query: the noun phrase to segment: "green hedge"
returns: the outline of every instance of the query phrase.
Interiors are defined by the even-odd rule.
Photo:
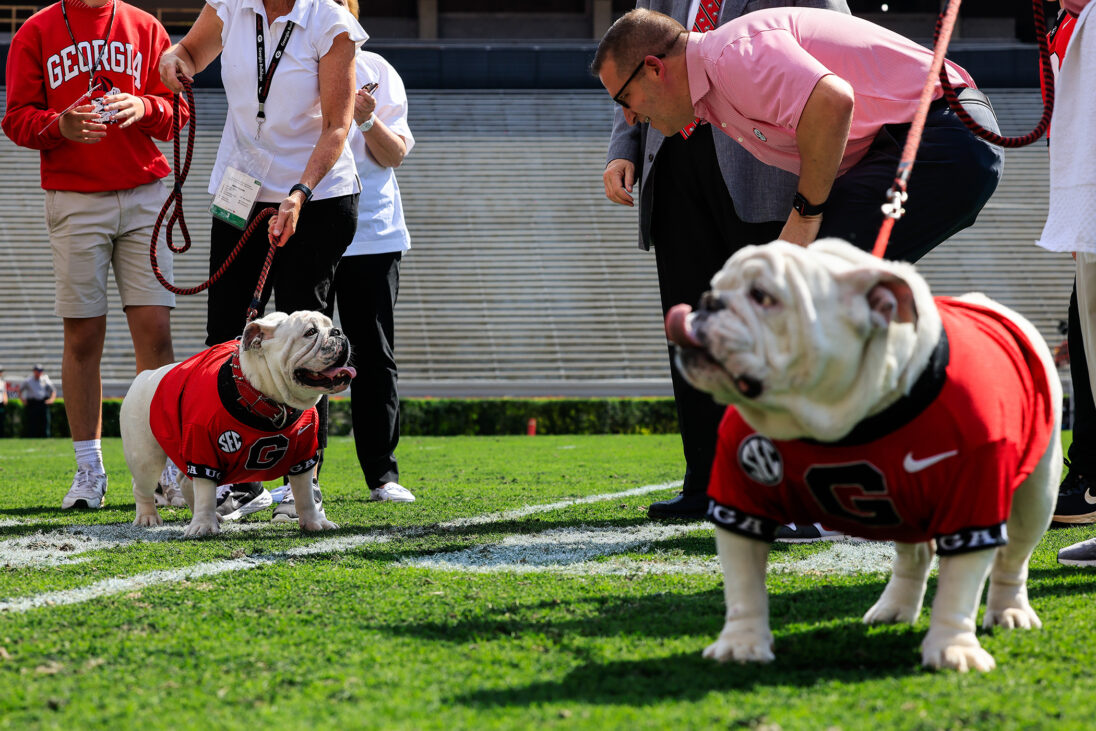
[[[677,433],[676,409],[672,398],[633,398],[443,399],[402,399],[401,406],[401,434],[414,436],[487,435],[526,434],[530,419],[536,419],[536,434],[638,434]],[[352,431],[349,399],[331,399],[330,434],[345,435]],[[103,437],[119,437],[118,421],[121,399],[109,399],[103,401]],[[69,437],[68,425],[62,399],[51,405],[51,436]],[[21,430],[22,404],[12,400],[6,410],[6,436],[18,436]]]

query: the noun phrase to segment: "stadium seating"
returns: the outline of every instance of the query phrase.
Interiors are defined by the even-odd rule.
[[[398,173],[414,247],[404,260],[397,318],[397,347],[403,395],[586,395],[668,394],[670,390],[653,255],[635,249],[635,211],[607,202],[600,179],[612,111],[611,102],[599,91],[410,91],[410,118],[417,145]],[[1065,315],[1072,275],[1072,260],[1034,247],[1047,209],[1047,151],[1043,142],[1008,152],[1004,182],[975,225],[927,257],[921,267],[939,294],[980,290],[1031,317],[1051,344],[1061,340],[1055,326]],[[44,361],[53,378],[60,379],[61,326],[53,314],[50,252],[43,224],[37,153],[15,147],[6,137],[0,143],[0,303],[4,321],[0,358],[10,379],[20,378],[33,361]],[[207,180],[226,112],[222,90],[197,91],[198,144],[184,197],[194,248],[176,259],[176,283],[186,287],[205,280],[208,245]],[[103,378],[106,395],[123,394],[133,371],[133,355],[122,309],[112,288]],[[205,296],[181,297],[173,318],[177,357],[184,357],[203,347]],[[1038,90],[990,91],[1006,132],[1027,131],[1039,116]],[[170,158],[171,144],[161,145]]]

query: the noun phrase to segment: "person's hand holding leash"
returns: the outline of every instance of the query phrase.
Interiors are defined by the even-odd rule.
[[[107,96],[103,98],[107,103],[106,110],[114,112],[113,121],[119,124],[119,128],[125,128],[139,121],[145,115],[145,101],[139,97],[126,93]]]
[[[63,137],[69,140],[85,144],[93,144],[98,142],[106,136],[107,126],[99,122],[99,115],[92,104],[86,104],[74,108],[61,115],[58,121],[60,131]]]
[[[632,194],[635,178],[635,165],[631,161],[619,158],[610,161],[606,167],[603,175],[606,197],[611,201],[618,204],[629,206],[634,206]]]
[[[268,234],[271,242],[276,243],[278,247],[283,247],[296,231],[297,223],[301,209],[306,199],[304,194],[299,191],[291,191],[289,195],[282,201],[276,214],[268,219]]]
[[[183,88],[182,80],[192,81],[195,72],[192,65],[178,54],[187,52],[180,46],[176,46],[176,52],[170,49],[161,56],[159,63],[159,73],[162,81],[173,93],[183,93]]]

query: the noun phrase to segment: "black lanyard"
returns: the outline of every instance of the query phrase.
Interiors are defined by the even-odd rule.
[[[118,0],[113,0],[112,5],[111,14],[106,34],[103,40],[101,49],[90,69],[89,74],[89,94],[93,91],[94,75],[99,68],[107,49],[108,44],[114,21]],[[65,6],[64,0],[61,0],[61,8],[64,21],[78,59],[79,55],[78,43],[75,37],[70,24]]]
[[[266,64],[263,17],[256,13],[257,58],[258,76],[257,96],[258,100],[257,125],[256,138],[261,134],[262,125],[265,120],[264,104],[269,92],[271,81],[293,30],[295,24],[288,20],[268,68]]]

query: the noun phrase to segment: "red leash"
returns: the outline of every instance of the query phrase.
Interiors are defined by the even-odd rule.
[[[948,104],[973,134],[993,144],[1008,148],[1014,148],[1029,145],[1044,134],[1052,114],[1054,91],[1053,73],[1050,65],[1044,13],[1041,0],[1033,0],[1034,23],[1039,45],[1041,70],[1046,90],[1043,114],[1037,126],[1028,134],[1018,137],[1005,137],[985,129],[975,122],[962,106],[947,76],[947,71],[943,64],[945,55],[959,10],[960,0],[949,0],[948,6],[938,18],[934,35],[934,55],[929,74],[921,95],[917,112],[911,124],[893,184],[886,194],[888,202],[883,205],[884,220],[873,248],[873,254],[881,258],[886,250],[894,224],[905,212],[902,204],[908,199],[907,184],[911,174],[935,87],[935,79],[939,77]]]
[[[169,250],[176,254],[184,253],[190,248],[191,242],[183,211],[182,187],[188,175],[193,155],[196,124],[196,113],[191,80],[181,79],[190,109],[190,120],[186,153],[182,167],[179,162],[180,154],[181,115],[179,94],[175,95],[173,119],[173,159],[174,185],[155,222],[150,245],[150,256],[153,273],[164,288],[178,295],[192,295],[205,290],[220,278],[235,259],[260,223],[278,212],[274,207],[261,210],[245,230],[241,238],[222,264],[207,281],[194,287],[180,288],[167,281],[158,267],[156,246],[163,221],[173,206],[165,233],[166,242]],[[257,316],[263,290],[277,247],[275,242],[271,241],[246,318],[249,323]],[[182,246],[173,245],[172,230],[177,221],[184,240]]]

